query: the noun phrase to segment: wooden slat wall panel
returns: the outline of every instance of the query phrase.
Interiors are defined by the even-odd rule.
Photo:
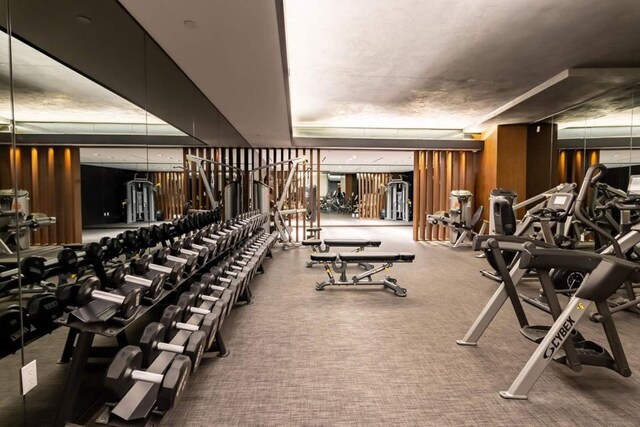
[[[449,195],[452,190],[459,189],[469,190],[475,194],[476,157],[474,153],[463,151],[451,151],[419,150],[414,153],[414,194],[413,205],[414,209],[413,228],[414,240],[444,240],[449,238],[449,231],[447,227],[435,226],[426,221],[426,214],[449,210]]]
[[[31,241],[33,245],[56,245],[82,242],[82,221],[80,191],[80,164],[79,147],[20,146],[13,154],[11,147],[3,146],[0,150],[0,164],[10,166],[4,173],[0,173],[0,188],[9,189],[13,187],[13,183],[11,179],[11,166],[15,157],[17,184],[18,188],[28,191],[30,195],[30,209],[32,213],[39,212],[56,217],[56,224],[41,228],[32,232]]]
[[[558,182],[575,182],[580,186],[587,168],[599,162],[599,150],[586,150],[576,149],[574,150],[560,150],[558,157]]]
[[[390,180],[390,174],[386,173],[357,173],[358,187],[359,209],[359,216],[364,219],[369,218],[379,218],[380,211],[386,207],[386,194],[384,188]]]

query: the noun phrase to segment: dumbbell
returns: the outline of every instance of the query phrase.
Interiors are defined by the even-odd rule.
[[[180,307],[176,305],[171,305],[166,307],[161,318],[160,323],[165,327],[166,333],[166,340],[170,341],[179,331],[183,331],[194,332],[199,330],[204,332],[207,338],[207,343],[211,342],[216,330],[218,319],[216,315],[209,312],[202,319],[199,325],[186,323],[183,322],[184,313]]]
[[[207,244],[203,245],[195,243],[193,236],[186,236],[182,242],[182,247],[188,249],[197,251],[199,254],[199,258],[202,258],[204,262],[203,263],[207,261],[215,252],[216,246],[215,244]]]
[[[21,306],[13,304],[0,311],[0,355],[16,352],[21,346],[22,337],[28,338],[31,329],[30,327],[29,320]],[[22,329],[21,327],[22,320]]]
[[[63,315],[63,309],[59,301],[54,294],[45,291],[45,293],[37,294],[31,297],[28,302],[26,308],[27,315],[32,325],[37,329],[50,331],[53,327],[53,321]]]
[[[184,258],[176,256],[170,254],[169,248],[162,248],[157,250],[154,254],[154,259],[155,263],[161,265],[165,265],[167,261],[175,263],[184,265],[184,271],[187,275],[195,268],[197,259],[196,255],[189,255]]]
[[[118,295],[114,293],[106,292],[99,290],[100,286],[100,280],[94,276],[89,276],[83,279],[78,289],[76,298],[79,305],[83,305],[93,300],[100,300],[113,303],[118,306],[118,312],[123,319],[129,319],[137,313],[139,309],[142,293],[140,289],[136,288],[124,295]]]
[[[181,355],[175,356],[165,373],[154,373],[141,370],[143,359],[143,352],[139,347],[129,345],[123,348],[118,352],[108,368],[105,380],[105,387],[108,391],[108,397],[110,401],[118,401],[122,399],[137,381],[141,381],[160,385],[156,401],[156,408],[162,411],[166,411],[172,408],[179,397],[185,386],[191,370],[191,361],[187,356]]]
[[[168,275],[168,280],[172,285],[176,285],[182,278],[184,271],[184,264],[176,264],[172,267],[156,264],[153,261],[151,255],[145,254],[138,258],[132,258],[130,262],[131,271],[136,274],[142,276],[151,271]]]
[[[199,251],[205,248],[209,253],[209,257],[213,256],[216,252],[216,242],[208,238],[209,242],[205,242],[203,239],[198,240],[197,236],[202,237],[202,232],[198,231],[195,236],[190,236],[186,238],[183,246],[187,246],[194,249]]]
[[[224,301],[227,306],[227,312],[228,314],[240,295],[241,280],[227,278],[215,272],[209,272],[202,275],[200,282],[207,286],[205,291],[213,296],[217,297]]]
[[[146,288],[146,296],[153,301],[159,298],[162,294],[165,281],[165,277],[164,274],[160,274],[152,279],[148,279],[127,274],[126,268],[123,264],[119,264],[105,273],[112,286],[118,288],[122,286],[126,283],[131,283]]]
[[[161,297],[164,288],[165,280],[165,275],[162,273],[151,279],[147,279],[143,277],[136,276],[128,274],[125,274],[124,278],[124,283],[130,283],[144,287],[146,290],[146,296],[150,299],[154,301]]]
[[[189,337],[185,345],[178,345],[164,342],[166,337],[166,331],[163,325],[158,322],[152,322],[146,326],[140,340],[139,346],[143,354],[143,366],[149,366],[162,351],[185,355],[190,359],[193,373],[198,370],[207,342],[205,332],[201,331],[195,331]]]
[[[179,297],[176,304],[181,310],[185,318],[189,313],[194,314],[207,315],[212,313],[212,309],[207,309],[195,306],[197,301],[197,297],[194,293],[188,292],[183,292]],[[213,297],[208,295],[202,295],[201,297],[204,301],[213,302],[215,303],[218,299],[217,297]]]
[[[226,288],[220,286],[199,282],[191,284],[189,293],[195,295],[196,303],[201,302],[209,302],[214,304],[210,312],[218,316],[219,321],[218,328],[221,326],[224,319],[230,310],[230,303],[233,297],[232,293]]]

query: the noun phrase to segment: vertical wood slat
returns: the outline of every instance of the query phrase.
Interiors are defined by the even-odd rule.
[[[449,210],[449,195],[452,190],[466,189],[475,194],[475,184],[476,154],[464,151],[452,151],[418,150],[414,155],[414,192],[413,196],[414,210],[414,240],[440,240],[449,238],[449,231],[447,227],[435,226],[426,221],[426,214]]]
[[[9,165],[9,168],[2,167],[4,173],[0,173],[0,188],[11,188],[16,187],[30,192],[30,213],[40,212],[56,218],[56,224],[31,231],[31,244],[53,245],[82,242],[82,224],[80,198],[80,166],[79,147],[22,146],[14,150],[8,147],[0,151],[0,164]],[[12,171],[15,160],[15,181]]]

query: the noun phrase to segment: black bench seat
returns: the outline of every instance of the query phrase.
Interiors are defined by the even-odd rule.
[[[415,258],[415,254],[405,253],[379,252],[360,252],[356,253],[350,252],[343,252],[339,254],[331,252],[327,253],[317,253],[311,254],[311,260],[321,262],[333,262],[339,259],[345,262],[367,263],[388,262],[412,262]]]

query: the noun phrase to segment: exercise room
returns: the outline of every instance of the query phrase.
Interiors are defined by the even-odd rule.
[[[640,425],[640,363],[640,101],[640,3],[633,1],[373,0],[100,0],[88,1],[0,0],[0,426],[459,426]]]

